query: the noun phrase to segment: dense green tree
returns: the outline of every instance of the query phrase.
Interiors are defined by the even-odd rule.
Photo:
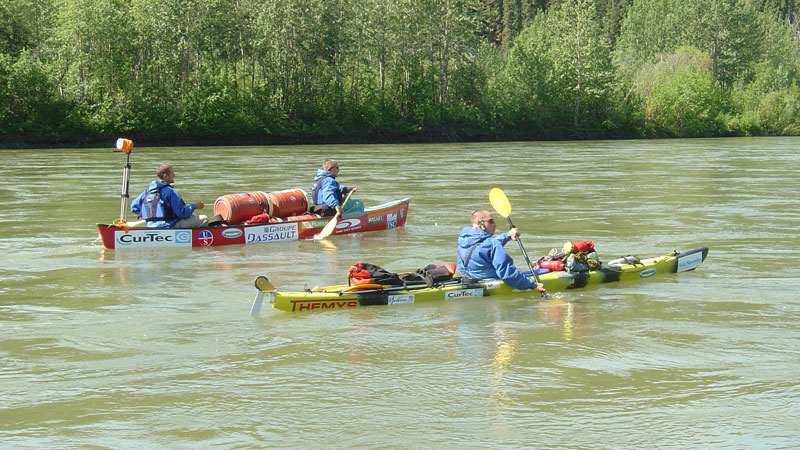
[[[623,74],[629,75],[637,71],[642,64],[655,62],[664,54],[669,54],[682,45],[693,46],[709,54],[712,62],[712,72],[724,86],[729,87],[740,77],[751,75],[751,65],[756,63],[763,54],[763,36],[759,33],[758,17],[748,0],[640,0],[632,5],[622,28],[617,47],[617,60]]]
[[[526,33],[521,36],[510,58],[509,69],[518,81],[518,89],[526,84],[533,87],[531,95],[540,100],[547,109],[546,114],[558,120],[550,126],[571,124],[570,133],[574,136],[585,136],[590,128],[596,131],[610,111],[613,75],[611,60],[611,47],[597,17],[594,0],[569,0],[541,15]]]
[[[676,137],[680,136],[691,137],[714,136],[725,132],[725,115],[729,109],[727,98],[712,73],[712,62],[710,57],[699,50],[689,47],[681,47],[674,53],[666,56],[660,62],[644,65],[637,75],[634,85],[635,92],[642,100],[646,124],[650,133],[657,136]]]
[[[796,133],[800,38],[796,0],[540,0],[277,0],[266,2],[255,0],[6,0],[0,4],[0,134],[62,138],[86,133],[95,138],[119,134],[210,136],[286,134],[438,133],[449,138],[496,133],[501,137],[550,138],[601,136],[637,137],[640,129],[652,134],[674,135],[684,130],[694,135],[713,133],[769,134]],[[695,72],[671,71],[669,60],[698,61],[676,50],[689,45],[708,57]],[[699,109],[686,109],[672,97],[676,79],[689,84]],[[678,124],[670,129],[661,114]],[[720,116],[726,119],[727,129],[718,125]],[[608,64],[612,47],[616,66]],[[716,84],[706,83],[709,73]],[[699,114],[693,122],[687,114]]]

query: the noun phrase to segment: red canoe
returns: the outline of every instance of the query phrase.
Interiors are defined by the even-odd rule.
[[[190,229],[127,227],[105,224],[96,224],[105,248],[111,249],[134,248],[155,248],[200,247],[241,244],[252,244],[305,239],[311,239],[325,227],[330,218],[306,218],[294,219],[290,217],[279,223],[262,223],[247,225],[236,225]],[[382,230],[405,226],[410,199],[406,198],[365,209],[361,212],[343,215],[332,234],[335,235]]]

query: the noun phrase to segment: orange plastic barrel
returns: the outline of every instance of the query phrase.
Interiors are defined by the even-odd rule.
[[[218,197],[214,204],[214,214],[222,216],[223,219],[230,224],[239,224],[250,219],[254,216],[264,213],[271,215],[271,204],[267,194],[259,191],[245,193],[229,194]]]
[[[308,202],[306,192],[302,189],[297,188],[280,191],[271,192],[267,195],[272,209],[269,215],[274,218],[286,218],[293,215],[303,214],[308,211]]]

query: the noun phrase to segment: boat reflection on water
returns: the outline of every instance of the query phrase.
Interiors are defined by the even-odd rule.
[[[562,331],[562,337],[565,342],[571,341],[574,336],[574,307],[572,303],[557,299],[551,298],[551,299],[539,302],[537,306],[542,320],[549,325],[555,327],[561,327]]]

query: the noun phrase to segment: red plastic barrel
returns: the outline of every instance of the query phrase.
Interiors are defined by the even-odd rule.
[[[271,207],[270,216],[274,218],[287,218],[290,216],[302,214],[308,211],[308,202],[306,192],[301,189],[297,188],[287,190],[271,192],[267,194]]]
[[[538,263],[539,267],[553,271],[564,271],[564,262],[559,259],[553,259],[555,260],[542,261]]]
[[[214,214],[222,216],[223,219],[230,224],[239,224],[250,219],[254,216],[264,213],[271,214],[271,205],[267,194],[259,191],[245,193],[229,194],[218,197],[214,204]]]

